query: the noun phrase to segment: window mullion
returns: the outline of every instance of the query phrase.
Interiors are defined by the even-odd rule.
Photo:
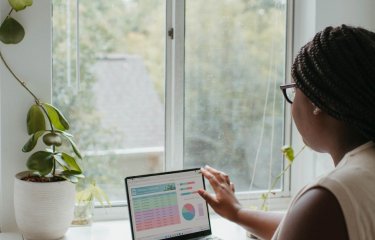
[[[290,71],[293,59],[292,44],[293,46],[293,22],[294,0],[288,0],[287,3],[286,34],[286,41],[285,64],[285,83],[291,83],[291,78]],[[284,144],[292,145],[292,127],[291,108],[291,104],[284,103]],[[291,182],[291,171],[287,171],[283,176],[283,180],[281,196],[290,196]],[[284,158],[284,168],[288,164],[288,160]]]
[[[183,146],[184,118],[184,48],[185,28],[185,1],[179,0],[167,0],[167,4],[166,8],[167,12],[166,29],[166,107],[166,132],[165,148],[166,170],[183,169]],[[170,30],[173,30],[171,37]]]

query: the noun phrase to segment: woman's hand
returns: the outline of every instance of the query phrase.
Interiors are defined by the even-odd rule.
[[[236,222],[238,213],[241,208],[241,206],[239,202],[236,198],[234,194],[235,190],[234,185],[230,180],[228,175],[222,172],[208,166],[203,167],[205,168],[201,168],[201,171],[204,176],[209,182],[215,192],[215,196],[210,195],[210,194],[201,188],[198,192],[207,202],[213,209],[217,213],[223,217],[229,220]]]

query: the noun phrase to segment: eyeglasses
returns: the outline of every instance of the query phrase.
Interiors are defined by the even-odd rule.
[[[296,91],[295,88],[297,87],[296,83],[293,83],[289,84],[281,85],[280,88],[281,89],[286,100],[288,102],[291,104],[293,103],[295,96]]]

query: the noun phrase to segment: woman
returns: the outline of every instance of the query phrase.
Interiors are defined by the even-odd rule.
[[[296,125],[306,145],[318,152],[330,153],[335,166],[334,170],[300,191],[293,199],[285,215],[268,212],[255,211],[243,208],[234,195],[234,186],[226,174],[210,167],[201,168],[203,175],[208,179],[216,194],[212,195],[201,189],[199,193],[218,214],[241,225],[254,234],[264,239],[280,239],[284,240],[303,239],[349,239],[354,240],[375,239],[375,146],[374,142],[375,138],[375,33],[363,29],[344,25],[337,27],[329,27],[316,34],[314,38],[301,49],[292,66],[292,75],[294,83],[282,86],[286,100],[292,104],[292,115]],[[284,92],[289,88],[296,91],[293,99]]]

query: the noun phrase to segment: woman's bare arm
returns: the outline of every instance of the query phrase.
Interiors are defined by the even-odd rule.
[[[340,206],[337,200],[333,194],[324,188],[314,188],[309,190],[302,195],[289,210],[279,234],[279,240],[295,240],[300,239],[309,240],[313,240],[317,239],[324,240],[338,239],[343,240],[349,239],[344,216]]]
[[[280,213],[260,211],[246,209],[242,209],[239,213],[236,223],[242,226],[253,234],[263,239],[271,239],[278,226],[283,218],[284,214]]]

